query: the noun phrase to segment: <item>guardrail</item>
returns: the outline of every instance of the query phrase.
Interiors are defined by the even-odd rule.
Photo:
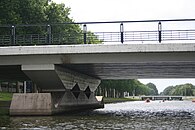
[[[34,45],[65,44],[92,44],[96,43],[117,42],[121,43],[128,42],[134,42],[155,41],[160,43],[163,41],[183,41],[181,40],[190,41],[195,40],[195,29],[192,28],[188,29],[182,29],[174,30],[176,29],[163,30],[162,27],[163,23],[172,22],[195,22],[195,19],[177,19],[175,20],[156,20],[134,21],[121,21],[99,22],[91,22],[69,23],[61,23],[51,24],[17,25],[0,25],[0,46],[4,46],[25,45]],[[136,31],[138,30],[133,31],[128,29],[124,30],[124,24],[130,24],[132,23],[153,23],[157,26],[155,30],[146,30]],[[109,31],[109,30],[97,32],[86,29],[88,25],[98,25],[102,24],[114,24],[118,24],[118,31]],[[64,31],[70,25],[79,25],[82,31]],[[61,31],[55,32],[53,28],[57,28],[61,28]],[[40,30],[36,33],[28,33],[32,30]],[[20,30],[30,30],[27,34]]]

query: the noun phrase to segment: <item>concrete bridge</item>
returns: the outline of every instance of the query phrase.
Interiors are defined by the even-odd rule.
[[[101,108],[103,105],[101,97],[95,97],[94,92],[100,83],[102,79],[127,79],[150,78],[195,78],[195,29],[169,30],[163,30],[162,25],[166,22],[194,22],[195,19],[179,19],[175,20],[156,20],[134,21],[91,22],[77,23],[65,23],[45,25],[46,24],[32,25],[0,25],[0,80],[13,80],[22,81],[29,80],[33,81],[35,88],[38,87],[41,93],[21,94],[14,94],[10,110],[10,115],[49,115],[56,113],[73,110]],[[107,32],[94,32],[88,34],[87,27],[89,25],[118,24],[120,31],[116,32],[111,31]],[[124,31],[124,26],[141,22],[146,23],[152,23],[158,28],[154,30],[131,31],[128,27]],[[83,25],[83,31],[71,33],[64,31],[69,24]],[[124,44],[105,45],[106,42],[114,43],[119,42]],[[42,30],[36,34],[33,34],[37,28]],[[103,44],[91,45],[88,43],[95,43],[98,42]],[[69,44],[82,44],[83,45],[66,45]],[[141,41],[141,45],[136,43]]]
[[[12,115],[49,115],[54,113],[77,109],[96,108],[104,107],[100,99],[98,99],[94,96],[94,92],[100,83],[102,79],[126,79],[149,78],[195,78],[195,43],[173,43],[171,44],[129,44],[101,45],[103,44],[95,45],[58,45],[36,46],[16,46],[0,47],[0,79],[11,80],[31,80],[40,88],[42,93],[24,94],[14,94],[13,100],[11,104],[10,113]]]

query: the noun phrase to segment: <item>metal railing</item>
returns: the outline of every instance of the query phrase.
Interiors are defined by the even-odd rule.
[[[175,20],[156,20],[134,21],[123,21],[101,22],[91,22],[69,23],[60,23],[43,25],[45,24],[39,25],[0,25],[0,46],[4,46],[25,45],[42,45],[57,44],[55,45],[64,44],[92,44],[96,43],[117,42],[123,43],[126,42],[143,42],[145,41],[158,42],[160,43],[164,41],[187,41],[191,40],[191,41],[195,40],[195,29],[192,28],[188,29],[184,29],[174,30],[176,29],[163,30],[162,27],[163,23],[172,22],[195,22],[195,19],[177,19]],[[128,30],[128,27],[124,32],[124,24],[130,24],[133,23],[154,23],[156,26],[156,30],[146,30],[136,31]],[[87,29],[88,25],[98,25],[107,24],[118,24],[118,31],[112,31],[106,30],[108,31],[97,32],[90,30],[90,34]],[[70,32],[68,31],[64,32],[65,29],[64,25],[68,26],[69,25],[80,25],[81,32]],[[37,34],[33,33],[25,33],[19,30],[24,30],[24,27],[27,31],[30,26],[30,31],[37,27],[44,28],[41,32],[37,32]],[[55,27],[59,28],[63,26],[64,30],[57,32],[58,33],[51,31]],[[83,25],[83,30],[81,28]]]

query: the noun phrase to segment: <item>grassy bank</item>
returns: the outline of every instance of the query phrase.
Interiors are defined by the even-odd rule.
[[[108,98],[104,97],[104,102],[105,104],[110,103],[116,103],[121,102],[134,101],[139,101],[140,99],[126,98]]]
[[[12,99],[12,95],[14,94],[10,93],[6,93],[0,92],[0,101],[11,101]]]
[[[4,93],[0,92],[0,115],[8,115],[9,113],[9,109],[12,98],[12,95],[14,94],[10,93]]]

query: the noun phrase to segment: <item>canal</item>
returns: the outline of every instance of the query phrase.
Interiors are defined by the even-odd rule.
[[[71,114],[53,116],[33,117],[5,117],[7,116],[0,117],[0,129],[17,129],[26,130],[30,129],[35,130],[49,130],[47,129],[56,130],[94,130],[98,129],[113,130],[149,130],[147,129],[154,130],[195,130],[195,103],[188,101],[164,101],[166,102],[158,101],[152,101],[148,103],[141,101],[137,101],[133,102],[129,102],[112,104],[106,104],[104,109],[99,109],[97,110]]]

